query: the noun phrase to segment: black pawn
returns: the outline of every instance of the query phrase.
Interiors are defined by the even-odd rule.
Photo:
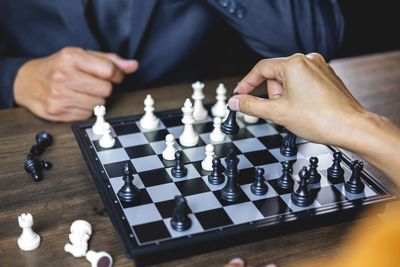
[[[346,181],[345,186],[345,190],[350,193],[355,194],[362,193],[364,190],[365,186],[362,182],[360,176],[363,169],[363,162],[356,160],[352,161],[350,166],[352,170],[352,174],[348,181]]]
[[[229,153],[228,151],[228,156],[225,160],[227,168],[226,169],[227,182],[223,189],[221,191],[221,197],[225,200],[229,202],[236,202],[240,199],[242,195],[242,191],[241,190],[236,182],[236,179],[238,175],[238,171],[237,167],[239,160],[232,149],[230,149]]]
[[[327,171],[329,181],[331,179],[335,181],[339,181],[344,179],[344,171],[340,164],[342,159],[342,153],[340,152],[334,152],[333,157],[333,163],[331,167],[329,167]]]
[[[175,205],[173,211],[173,216],[170,222],[172,228],[176,231],[184,231],[190,228],[192,224],[191,220],[188,216],[188,211],[186,202],[183,196],[175,196]]]
[[[120,189],[117,194],[121,201],[130,202],[132,202],[136,200],[136,199],[139,195],[139,189],[133,184],[133,180],[134,178],[132,169],[128,163],[127,162],[124,166],[124,177],[123,175],[124,184]]]
[[[308,206],[313,203],[313,197],[311,193],[308,188],[308,184],[307,182],[308,176],[308,172],[306,167],[304,166],[300,171],[299,173],[300,181],[299,185],[296,191],[291,194],[291,199],[294,204],[301,207]]]
[[[277,183],[280,188],[285,189],[292,189],[294,184],[294,182],[292,178],[292,170],[291,165],[289,161],[286,161],[281,163],[282,165],[282,174],[280,178],[278,179]]]
[[[221,163],[220,159],[216,157],[212,160],[212,165],[213,169],[211,174],[208,176],[208,180],[210,184],[216,185],[220,184],[224,182],[225,178],[222,172]]]
[[[262,168],[257,168],[256,171],[255,177],[255,181],[251,186],[251,192],[256,195],[263,195],[267,193],[268,189],[268,188],[264,181],[264,169]]]
[[[297,154],[296,135],[291,132],[288,130],[286,130],[287,134],[286,135],[283,139],[283,143],[281,147],[280,148],[280,152],[283,156],[290,157],[294,156]]]
[[[238,133],[239,129],[239,127],[236,120],[236,111],[231,110],[228,106],[229,113],[227,119],[222,123],[221,127],[221,131],[226,134],[229,135],[235,135]],[[231,97],[238,94],[238,93],[234,92],[236,93],[231,94]]]
[[[317,157],[311,157],[309,161],[310,162],[309,173],[308,183],[311,184],[315,184],[320,182],[321,176],[318,172],[317,167],[318,167],[318,163],[319,161]]]
[[[32,154],[37,156],[42,154],[47,147],[51,146],[53,139],[52,141],[52,137],[49,133],[42,131],[44,132],[39,132],[36,136],[36,144],[32,146],[30,151]]]
[[[24,166],[25,171],[31,175],[34,181],[38,181],[42,180],[43,176],[42,175],[42,169],[50,169],[52,165],[51,164],[50,162],[44,161],[40,161],[33,157],[34,156],[30,153],[29,153],[26,159]]]
[[[175,165],[172,169],[171,171],[172,175],[176,178],[181,178],[186,176],[187,174],[187,170],[183,163],[183,158],[182,151],[176,151],[175,154]]]

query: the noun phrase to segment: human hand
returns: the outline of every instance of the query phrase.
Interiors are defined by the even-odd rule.
[[[14,99],[17,104],[26,107],[32,112],[38,116],[48,120],[57,121],[70,121],[83,120],[89,118],[92,114],[94,106],[105,104],[105,98],[112,94],[112,83],[121,83],[125,74],[132,73],[138,69],[138,62],[135,60],[126,60],[121,58],[115,54],[85,50],[75,47],[67,47],[47,57],[30,60],[23,65],[19,70],[14,82]]]

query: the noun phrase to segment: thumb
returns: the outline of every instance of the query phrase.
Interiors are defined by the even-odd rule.
[[[236,111],[240,111],[244,113],[249,115],[271,120],[274,121],[276,120],[280,113],[281,107],[280,103],[282,99],[267,99],[254,96],[246,94],[241,94],[233,96],[229,99],[228,104],[231,109]]]
[[[124,59],[114,54],[109,54],[108,57],[109,61],[110,60],[126,74],[129,74],[134,72],[138,69],[139,65],[139,62],[136,60],[130,60]]]

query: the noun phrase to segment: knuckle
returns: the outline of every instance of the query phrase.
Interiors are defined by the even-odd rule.
[[[48,77],[50,84],[56,84],[65,82],[66,78],[66,74],[61,70],[57,69],[54,69],[49,73],[49,77]]]
[[[104,76],[108,79],[110,79],[114,77],[117,71],[114,65],[114,64],[109,61],[105,61],[103,65],[102,71],[103,71]]]
[[[325,62],[325,60],[321,54],[314,52],[307,54],[307,56],[306,57],[312,60],[318,61]]]
[[[62,108],[53,101],[49,101],[45,106],[45,112],[49,114],[54,116],[58,115],[62,113]]]
[[[106,82],[108,83],[105,83],[102,89],[102,93],[104,94],[101,94],[105,97],[109,97],[111,95],[112,91],[112,83],[110,82]]]
[[[296,65],[305,65],[307,63],[307,59],[305,55],[300,53],[297,53],[289,57],[289,64]]]
[[[83,49],[76,47],[63,47],[65,48],[61,49],[59,54],[60,56],[60,60],[72,60],[81,52],[83,52]]]

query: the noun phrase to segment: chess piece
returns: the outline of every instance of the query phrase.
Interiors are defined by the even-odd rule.
[[[227,91],[223,83],[219,83],[219,84],[216,90],[216,103],[212,106],[211,111],[212,115],[215,117],[225,118],[226,115],[227,117],[228,112],[227,105],[225,101],[226,99],[226,93]]]
[[[327,172],[328,176],[328,179],[334,181],[343,181],[344,179],[344,171],[340,164],[342,159],[342,153],[338,151],[336,152],[334,152],[333,157],[334,157],[332,166],[328,168]]]
[[[230,149],[227,158],[225,159],[226,165],[226,170],[227,182],[225,186],[221,191],[221,196],[225,201],[232,202],[237,202],[241,197],[242,196],[242,192],[237,183],[236,184],[236,179],[238,175],[238,171],[237,167],[239,162],[239,158],[234,153],[233,149]]]
[[[244,121],[249,124],[256,124],[258,122],[259,118],[257,117],[245,114],[243,118]]]
[[[37,160],[30,152],[27,156],[24,166],[25,171],[31,175],[34,181],[38,182],[38,181],[42,180],[43,176],[42,175],[42,169],[50,169],[52,165],[51,164],[50,162],[42,160],[42,161]]]
[[[296,191],[291,193],[291,199],[293,203],[294,204],[302,207],[311,205],[313,202],[313,197],[311,193],[308,188],[308,184],[307,182],[308,176],[308,172],[306,167],[304,166],[300,171],[299,173],[300,181],[299,185]]]
[[[159,123],[159,119],[155,116],[154,111],[154,101],[150,94],[147,94],[145,99],[144,102],[144,110],[145,112],[143,116],[140,120],[140,126],[144,129],[154,129],[158,127]]]
[[[317,168],[318,166],[318,161],[319,161],[317,157],[311,157],[309,160],[310,164],[309,168],[309,172],[308,183],[311,184],[315,184],[320,182],[321,176],[318,172]]]
[[[139,190],[133,183],[134,178],[132,169],[128,163],[125,163],[124,168],[124,177],[123,175],[124,184],[120,189],[117,194],[121,201],[130,202],[132,202],[136,200],[139,196],[140,191]]]
[[[220,142],[224,141],[224,140],[226,136],[221,130],[222,119],[219,117],[215,117],[213,121],[214,130],[210,133],[210,140],[214,142]]]
[[[94,114],[96,117],[96,122],[93,124],[92,129],[93,133],[97,135],[103,135],[104,131],[103,125],[105,122],[105,121],[104,117],[106,113],[106,109],[104,105],[98,105],[94,107]]]
[[[362,182],[360,176],[363,169],[363,163],[362,161],[354,160],[356,161],[352,161],[350,166],[352,171],[352,174],[350,178],[346,181],[345,186],[345,190],[350,193],[355,194],[363,193],[365,186]]]
[[[254,183],[251,186],[251,192],[256,195],[263,195],[267,193],[268,189],[268,188],[264,181],[264,172],[265,172],[263,168],[258,167],[256,170],[255,179]]]
[[[204,107],[202,102],[205,97],[203,93],[204,84],[198,81],[192,84],[193,91],[192,98],[194,101],[193,116],[194,120],[202,120],[206,119],[208,114],[206,109]]]
[[[91,263],[91,267],[112,267],[113,261],[112,257],[106,252],[102,251],[98,252],[92,251],[94,250],[88,250],[86,254],[86,259]]]
[[[187,230],[191,227],[192,223],[190,218],[188,217],[187,206],[186,202],[183,196],[175,196],[175,205],[173,211],[173,216],[170,223],[173,230],[181,232]]]
[[[38,156],[42,154],[47,147],[51,146],[53,140],[51,134],[48,133],[44,131],[37,133],[35,140],[36,138],[36,144],[31,147],[30,153],[31,153],[36,156]]]
[[[292,170],[291,165],[289,161],[286,161],[281,163],[282,165],[282,174],[280,178],[278,179],[277,183],[280,188],[285,189],[292,189],[294,184],[294,182],[292,176]]]
[[[39,235],[32,230],[33,223],[33,218],[31,214],[29,213],[22,213],[18,218],[19,227],[23,229],[21,234],[17,242],[20,249],[26,251],[30,251],[34,250],[38,247],[39,247],[41,239]]]
[[[99,145],[103,148],[110,148],[114,146],[115,144],[115,140],[113,136],[112,138],[111,131],[111,125],[107,122],[106,121],[103,125],[103,134],[99,141]]]
[[[179,136],[179,141],[181,145],[187,147],[191,147],[197,145],[199,141],[199,137],[195,130],[194,129],[193,125],[194,121],[193,114],[193,108],[190,99],[186,99],[186,100],[182,109],[183,114],[182,123],[184,124],[184,128],[183,133]]]
[[[280,149],[280,153],[284,156],[289,157],[295,156],[297,154],[296,135],[293,134],[293,133],[288,130],[286,130],[287,134],[283,139],[283,143]]]
[[[212,166],[212,162],[214,155],[214,146],[211,144],[207,144],[205,148],[205,153],[206,157],[205,158],[201,163],[202,169],[206,171],[211,171],[213,170]]]
[[[166,160],[174,160],[175,158],[175,152],[177,151],[175,147],[175,139],[173,135],[171,134],[167,134],[165,138],[166,147],[164,151],[162,153],[162,157]]]
[[[81,257],[85,256],[88,249],[88,241],[92,233],[92,228],[89,222],[88,222],[84,220],[76,220],[71,224],[70,229],[69,239],[71,243],[69,243],[65,244],[64,249],[67,252],[71,254],[75,257]]]
[[[220,184],[224,182],[225,178],[222,172],[221,163],[220,159],[216,157],[212,160],[212,173],[208,176],[208,180],[210,184],[216,185]]]
[[[183,162],[183,158],[182,151],[176,151],[175,154],[175,165],[171,170],[171,174],[176,178],[181,178],[186,176],[187,174],[187,169],[184,165]]]
[[[231,110],[228,106],[229,113],[228,116],[224,122],[222,123],[221,130],[224,133],[228,135],[235,135],[238,133],[239,129],[239,127],[236,120],[236,111]],[[237,95],[236,91],[235,93],[231,94],[231,97],[235,95]]]

